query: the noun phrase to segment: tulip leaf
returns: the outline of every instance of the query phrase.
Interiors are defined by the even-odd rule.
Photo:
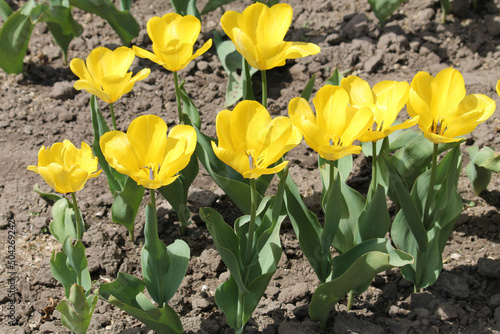
[[[209,0],[208,2],[203,9],[201,13],[202,15],[205,14],[206,14],[224,5],[232,2],[236,0]]]
[[[225,106],[228,107],[233,105],[244,96],[244,92],[243,94],[242,74],[238,75],[238,73],[242,73],[242,57],[240,53],[238,53],[234,44],[231,40],[222,41],[221,37],[217,31],[214,31],[214,41],[216,48],[218,57],[220,60],[225,71],[228,76],[228,82],[226,90]],[[250,68],[250,76],[256,73],[258,69]]]
[[[374,195],[371,201],[367,202],[366,208],[364,210],[360,215],[358,224],[360,241],[364,241],[377,238],[384,238],[390,227],[391,221],[389,213],[387,209],[385,189],[382,185],[378,185]]]
[[[51,203],[54,201],[57,201],[64,198],[60,196],[60,195],[52,193],[48,193],[41,191],[38,185],[39,184],[35,184],[32,190],[42,197],[46,202]]]
[[[242,263],[240,249],[240,239],[232,228],[225,222],[220,214],[215,210],[211,208],[200,208],[200,217],[207,225],[207,227],[213,239],[219,253],[222,259],[231,273],[238,287],[239,291],[247,291],[243,281],[242,272],[243,265]]]
[[[64,198],[63,198],[56,201],[52,209],[52,213],[53,221],[49,225],[49,230],[54,237],[62,244],[63,244],[67,236],[69,236],[73,239],[81,239],[77,236],[76,227],[76,218],[74,210],[71,204]],[[81,234],[85,230],[83,222],[83,217],[80,212],[80,220],[81,224],[80,228]]]
[[[198,160],[195,153],[193,154],[188,165],[179,173],[180,175],[174,182],[167,186],[162,187],[158,189],[165,199],[171,204],[179,219],[184,229],[190,222],[190,211],[187,205],[189,188],[198,174],[199,170]]]
[[[198,110],[192,100],[191,100],[184,87],[184,83],[183,81],[179,87],[179,93],[183,106],[183,113],[188,116],[190,120],[192,125],[195,127],[200,128],[201,124],[201,122]]]
[[[183,16],[190,15],[197,17],[201,22],[201,16],[196,6],[196,0],[170,0],[171,3],[174,8],[175,12]]]
[[[392,247],[389,240],[385,239],[371,239],[356,246],[347,252],[336,257],[332,260],[333,270],[333,276],[331,281],[321,284],[314,292],[310,305],[309,312],[311,319],[320,321],[321,328],[325,328],[327,319],[330,312],[336,303],[346,295],[349,291],[354,290],[368,279],[373,278],[378,273],[394,267],[407,265],[413,262],[412,256]]]
[[[332,166],[329,167],[334,169],[329,172],[334,174],[330,176],[330,184],[329,184],[322,201],[322,207],[325,214],[325,218],[323,230],[321,234],[321,244],[326,253],[329,250],[339,227],[340,221],[344,212],[344,210],[347,206],[344,201],[341,190],[341,183],[338,170]],[[330,162],[331,165],[333,162]]]
[[[412,140],[403,148],[390,157],[389,161],[394,167],[405,181],[406,184],[410,187],[413,185],[417,177],[427,169],[431,163],[433,151],[433,145],[422,133],[420,136],[416,137]],[[454,147],[455,143],[449,143],[447,144],[438,144],[438,153],[439,154]],[[388,196],[392,196],[390,192]]]
[[[144,294],[145,282],[129,274],[119,272],[116,280],[110,283],[101,285],[99,291],[99,295],[115,306],[123,310],[131,315],[156,332],[170,334],[183,332],[182,324],[179,317],[171,307],[166,303],[163,308],[156,307]]]
[[[468,152],[471,160],[470,161],[466,168],[466,173],[473,187],[475,193],[478,195],[486,189],[491,180],[492,173],[493,171],[498,172],[497,170],[493,170],[490,168],[483,167],[486,165],[489,165],[494,168],[497,167],[489,161],[497,161],[498,159],[494,151],[490,148],[486,147],[479,151],[479,148],[475,146],[468,147]]]
[[[30,16],[31,11],[38,6],[34,0],[28,0],[21,9],[11,14],[5,21],[3,25],[0,29],[0,67],[6,72],[10,74],[14,73],[16,74],[22,72],[24,55],[26,55],[28,45],[34,25],[31,21]]]
[[[63,325],[77,334],[85,334],[90,324],[91,319],[98,300],[98,295],[91,295],[87,297],[82,286],[75,284],[71,287],[70,294],[67,300],[63,300],[57,305],[56,310],[61,312],[61,321]]]
[[[66,298],[69,298],[70,288],[75,284],[82,285],[86,291],[90,291],[91,285],[91,279],[89,271],[87,267],[87,262],[85,252],[85,248],[81,241],[77,241],[75,245],[72,245],[70,236],[64,241],[63,252],[53,252],[51,257],[50,264],[52,275],[64,286]]]
[[[123,11],[130,11],[131,7],[132,0],[120,0],[120,9]]]
[[[407,0],[367,0],[376,17],[379,19],[380,23],[384,23],[401,4]]]
[[[13,11],[5,0],[0,0],[0,18],[2,18],[5,22],[9,17],[9,16],[13,14]]]
[[[119,11],[112,2],[108,0],[70,0],[70,4],[87,12],[95,14],[106,20],[116,32],[124,45],[129,45],[133,38],[138,36],[140,28],[137,22],[131,14],[127,11]]]
[[[31,18],[34,23],[42,22],[46,22],[49,29],[56,42],[60,47],[63,53],[64,61],[66,64],[67,60],[67,53],[69,45],[74,38],[81,35],[83,31],[83,27],[79,23],[75,21],[72,15],[72,9],[67,1],[60,0],[54,1],[54,0],[50,2],[50,7],[43,5],[38,5],[36,9],[31,12]]]
[[[496,153],[490,148],[484,146],[477,154],[474,158],[474,164],[480,167],[482,167],[492,171],[496,173],[500,172],[500,154]]]
[[[434,190],[431,199],[427,198],[430,178],[430,170],[418,177],[412,190],[411,195],[414,202],[418,202],[423,206],[430,199],[429,212],[422,224],[428,241],[425,249],[418,248],[412,236],[414,233],[410,228],[409,222],[411,218],[406,212],[399,212],[394,220],[391,234],[397,247],[413,255],[416,260],[415,264],[401,268],[404,277],[414,283],[417,290],[433,284],[437,279],[442,269],[442,253],[452,231],[454,224],[462,211],[462,202],[457,187],[461,169],[461,158],[460,145],[455,142],[455,148],[448,153],[437,166],[435,175]]]
[[[243,100],[255,100],[255,97],[253,92],[252,83],[252,68],[246,60],[242,56],[242,71],[243,93]]]
[[[134,240],[134,224],[144,193],[144,187],[139,185],[131,178],[127,176],[123,190],[114,192],[113,197],[114,197],[111,212],[113,222],[120,224],[126,227],[129,233],[131,240]]]
[[[301,95],[301,97],[308,101],[309,101],[312,94],[312,92],[314,88],[315,78],[315,74],[313,74],[313,75],[306,85]]]
[[[99,164],[106,175],[111,193],[113,194],[117,191],[122,191],[126,181],[126,176],[119,173],[111,167],[110,167],[105,158],[101,150],[100,145],[100,137],[110,130],[102,114],[99,109],[95,95],[92,95],[90,101],[90,106],[91,116],[94,134],[94,138],[93,147],[94,155],[98,158]]]
[[[308,210],[302,200],[299,189],[289,174],[286,178],[286,186],[284,198],[284,202],[291,222],[296,235],[299,241],[300,247],[319,279],[324,282],[331,275],[331,257],[330,250],[326,251],[321,245],[321,235],[323,229],[317,218],[312,212]]]
[[[143,277],[150,295],[160,306],[164,306],[170,300],[177,290],[186,272],[190,254],[189,246],[182,240],[177,240],[172,244],[167,247],[158,237],[156,209],[154,204],[150,202],[146,207],[146,221],[144,229],[145,242],[141,252],[141,261]]]
[[[344,77],[342,73],[339,72],[337,68],[336,68],[331,76],[326,80],[324,84],[327,85],[340,86],[341,81],[343,77]]]

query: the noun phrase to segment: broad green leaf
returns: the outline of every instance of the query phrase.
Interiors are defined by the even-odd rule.
[[[228,77],[228,82],[226,92],[225,106],[228,107],[233,105],[244,96],[242,74],[238,75],[239,72],[242,73],[242,57],[240,53],[238,53],[234,44],[231,40],[222,41],[221,37],[217,31],[214,31],[214,41],[216,48],[217,54]],[[250,76],[256,73],[258,69],[250,68]]]
[[[483,147],[477,154],[474,158],[474,163],[479,166],[487,169],[492,171],[496,173],[500,172],[500,154],[497,153],[491,149],[487,147]]]
[[[113,305],[123,310],[131,315],[156,332],[168,334],[179,333],[183,332],[182,324],[179,317],[171,307],[167,304],[162,308],[158,308],[143,294],[145,282],[129,274],[119,272],[116,280],[110,283],[101,285],[99,292],[100,295]]]
[[[287,211],[294,230],[300,245],[300,247],[320,281],[325,281],[331,275],[331,256],[330,251],[326,252],[321,245],[321,235],[323,229],[315,215],[309,211],[303,202],[299,191],[296,185],[289,174],[286,178],[286,186],[284,200]]]
[[[369,3],[375,15],[379,20],[382,25],[401,4],[407,0],[368,0],[368,4]]]
[[[52,213],[53,221],[49,225],[49,230],[54,237],[62,244],[63,244],[67,236],[69,236],[73,239],[81,239],[77,237],[76,226],[76,216],[71,204],[64,198],[56,201],[52,209]],[[81,233],[83,233],[85,229],[83,222],[83,217],[80,211],[80,220],[81,224],[80,229]]]
[[[0,0],[0,18],[2,18],[5,22],[9,17],[9,16],[13,14],[13,11],[5,0]]]
[[[252,68],[244,58],[242,56],[242,71],[243,93],[243,100],[255,100],[255,97],[253,92],[252,83],[252,72]]]
[[[170,300],[177,290],[186,272],[190,254],[189,248],[185,242],[181,240],[177,240],[168,247],[159,239],[157,225],[156,209],[152,203],[148,203],[146,207],[146,221],[144,229],[145,242],[141,252],[141,262],[143,275],[146,286],[151,296],[160,306],[164,306]]]
[[[131,7],[132,0],[120,0],[120,9],[123,11],[130,11]]]
[[[404,147],[411,141],[417,137],[421,135],[421,131],[410,129],[404,129],[402,130],[397,130],[391,134],[389,135],[390,143],[390,151],[392,152],[396,150],[398,150]]]
[[[188,226],[190,222],[190,212],[187,205],[189,188],[198,174],[199,170],[198,160],[195,153],[193,154],[187,167],[182,170],[179,177],[174,182],[167,186],[162,187],[158,189],[164,198],[171,204],[179,219],[182,227]]]
[[[336,68],[332,75],[326,80],[324,84],[326,85],[330,85],[339,86],[341,81],[344,76],[343,74],[339,72],[337,68]]]
[[[74,284],[71,288],[70,294],[67,300],[63,300],[58,304],[56,308],[61,314],[61,320],[63,325],[77,334],[85,334],[90,324],[91,319],[99,297],[95,295],[86,296],[84,289],[81,285]]]
[[[131,14],[127,11],[119,11],[112,2],[108,0],[70,0],[70,3],[76,7],[90,13],[96,14],[107,21],[119,36],[123,44],[127,46],[131,43],[132,39],[138,36],[140,28],[137,22]]]
[[[191,15],[197,17],[201,22],[201,16],[196,6],[196,0],[170,0],[171,3],[174,8],[175,12],[183,16],[187,15]]]
[[[427,244],[427,232],[424,227],[422,219],[422,210],[420,206],[416,204],[400,175],[390,162],[386,161],[387,168],[390,178],[390,187],[393,188],[402,209],[397,215],[393,224],[391,235],[395,243],[398,248],[405,250],[404,245],[412,241],[407,238],[413,238],[420,252],[421,251],[425,251]],[[404,232],[407,226],[411,232],[411,236]],[[407,220],[401,223],[403,226],[396,224],[400,221]],[[385,159],[385,157],[380,158]]]
[[[333,276],[332,280],[319,286],[314,293],[310,305],[309,312],[311,319],[320,321],[321,328],[325,328],[328,315],[336,303],[346,295],[349,291],[353,290],[361,284],[368,280],[372,279],[378,273],[394,267],[407,265],[413,262],[412,256],[394,248],[390,245],[390,241],[386,239],[371,239],[353,248],[347,252],[334,258],[332,262],[333,270]]]
[[[412,140],[403,148],[390,157],[389,161],[394,167],[405,181],[406,184],[410,187],[413,185],[417,177],[427,169],[431,163],[433,151],[433,143],[426,139],[422,133],[420,136],[416,137]],[[438,144],[438,153],[439,154],[454,147],[455,143],[450,143],[448,144]]]
[[[87,267],[87,261],[85,251],[85,247],[79,239],[73,246],[73,244],[70,237],[68,236],[65,241],[63,245],[63,249],[67,256],[66,262],[68,267],[76,273],[77,284],[82,286],[86,291],[90,291],[91,287],[91,279],[89,271]]]
[[[187,93],[184,87],[184,82],[182,82],[179,87],[179,91],[180,97],[181,100],[183,105],[182,110],[184,114],[188,116],[190,120],[192,125],[195,127],[200,128],[201,124],[201,122],[198,110],[193,102]]]
[[[93,146],[94,155],[98,158],[99,164],[106,175],[111,193],[113,194],[117,191],[122,191],[125,185],[126,176],[119,173],[111,167],[110,167],[105,158],[101,150],[99,141],[101,136],[106,132],[110,131],[108,126],[98,107],[96,96],[92,94],[90,101],[90,109],[94,135],[94,139]]]
[[[31,13],[31,19],[33,23],[46,22],[48,27],[56,42],[60,47],[63,53],[64,62],[67,63],[67,53],[70,42],[76,37],[81,35],[83,31],[83,27],[74,20],[72,14],[72,9],[68,1],[58,0],[52,0],[49,7],[43,4],[36,7]]]
[[[5,21],[0,30],[0,67],[6,72],[10,74],[14,73],[17,74],[22,72],[23,66],[23,59],[26,54],[29,42],[34,25],[31,21],[30,16],[31,11],[37,6],[36,2],[33,0],[28,0],[21,9],[11,14]]]
[[[240,246],[240,240],[231,227],[225,222],[220,214],[215,210],[211,208],[200,208],[200,218],[205,222],[216,247],[222,259],[226,265],[234,279],[240,292],[247,292],[243,279],[242,272],[243,265],[241,257]]]
[[[478,195],[486,189],[491,180],[492,170],[480,165],[481,163],[490,165],[490,167],[496,167],[493,163],[492,165],[490,161],[491,157],[495,162],[497,159],[496,155],[492,149],[486,147],[482,149],[479,155],[479,148],[475,146],[468,147],[468,152],[471,160],[470,161],[466,168],[466,173],[473,187],[475,193]]]
[[[50,265],[52,276],[63,285],[65,292],[65,296],[68,298],[70,294],[70,290],[73,285],[77,283],[76,272],[68,267],[67,262],[67,257],[66,253],[62,252],[57,253],[54,249],[50,261]]]
[[[41,191],[38,185],[39,184],[35,184],[33,188],[34,193],[35,192],[39,195],[46,201],[51,203],[53,201],[57,201],[64,198],[62,196],[52,193],[48,193]]]
[[[313,75],[306,85],[301,95],[301,97],[308,101],[309,101],[314,87],[315,79],[315,74],[313,74]]]
[[[391,221],[387,208],[385,191],[383,186],[379,185],[372,200],[368,202],[365,209],[360,216],[358,224],[359,230],[360,241],[364,241],[376,238],[384,238],[390,227]]]
[[[123,190],[118,190],[114,192],[113,197],[114,197],[111,212],[113,222],[120,224],[126,227],[129,233],[131,240],[134,240],[134,227],[135,219],[142,201],[145,189],[139,185],[130,177],[126,177],[126,178]]]
[[[224,5],[232,2],[236,0],[209,0],[208,2],[203,9],[201,13],[202,15],[205,14],[206,14]]]
[[[344,209],[347,206],[344,201],[345,201],[341,191],[341,180],[337,169],[335,168],[330,171],[330,180],[328,188],[322,202],[323,210],[325,214],[325,218],[323,230],[321,234],[321,244],[325,253],[329,251],[331,245],[338,230],[340,221],[342,217]],[[334,167],[332,165],[329,169]]]

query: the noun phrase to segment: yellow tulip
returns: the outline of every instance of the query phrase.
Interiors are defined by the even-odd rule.
[[[200,33],[201,27],[200,21],[195,17],[190,15],[182,16],[176,13],[170,13],[160,17],[153,17],[148,21],[147,26],[148,34],[152,42],[153,53],[141,48],[134,46],[133,48],[137,56],[142,58],[146,58],[162,66],[169,71],[176,72],[186,67],[190,61],[203,54],[212,46],[212,40],[210,39],[199,49],[193,55],[193,47]]]
[[[212,141],[212,147],[217,157],[246,178],[254,179],[264,174],[273,174],[282,170],[289,161],[285,161],[273,167],[268,167],[276,162],[287,152],[299,144],[302,138],[301,134],[291,123],[289,118],[282,116],[272,119],[269,113],[259,102],[245,100],[237,104],[233,111],[223,110],[216,117],[216,129],[218,140],[218,146]]]
[[[420,72],[416,74],[411,83],[409,99],[407,105],[408,112],[411,117],[421,116],[418,123],[426,138],[435,144],[461,141],[461,138],[454,138],[472,132],[478,124],[489,118],[495,110],[496,104],[492,99],[482,94],[471,94],[466,96],[465,84],[460,72],[452,68],[448,68],[439,72],[435,78],[426,72]]]
[[[500,96],[500,80],[498,80],[496,86],[496,91],[499,96]]]
[[[361,107],[349,106],[349,95],[345,89],[338,86],[326,85],[319,90],[313,101],[316,111],[315,116],[309,104],[305,99],[298,97],[291,100],[289,104],[289,114],[292,122],[302,133],[307,144],[323,158],[332,161],[334,161],[351,154],[356,154],[361,151],[361,147],[357,145],[353,145],[353,142],[364,134],[373,121],[373,113],[369,107]]]
[[[187,166],[196,146],[196,133],[193,127],[188,125],[178,125],[173,127],[167,138],[167,125],[160,117],[153,115],[143,115],[132,121],[126,133],[118,131],[111,131],[104,134],[100,140],[100,146],[104,156],[109,165],[121,173],[129,176],[140,185],[150,189],[156,189],[174,182],[181,170]]]
[[[365,134],[358,139],[365,142],[371,141],[374,142],[384,138],[396,130],[409,128],[417,124],[419,117],[417,116],[406,121],[398,125],[392,126],[396,119],[399,112],[407,102],[409,93],[409,85],[407,82],[387,81],[382,81],[374,85],[372,90],[368,83],[364,80],[356,76],[350,76],[341,80],[341,86],[348,92],[350,99],[350,105],[360,108],[365,106],[370,108],[374,115],[373,123]]]
[[[245,58],[252,67],[261,70],[266,70],[285,65],[285,59],[294,59],[316,54],[320,52],[320,47],[312,43],[298,42],[287,42],[283,41],[286,34],[291,23],[293,12],[290,5],[282,3],[276,4],[270,8],[266,5],[259,2],[249,6],[241,13],[230,11],[225,12],[221,19],[221,24],[224,31],[234,43],[238,52]]]
[[[81,144],[81,149],[77,149],[69,140],[65,140],[54,144],[49,148],[41,147],[38,154],[38,166],[30,165],[27,169],[41,175],[45,182],[56,191],[60,193],[73,193],[82,189],[86,181],[90,178],[97,177],[103,170],[97,171],[98,165],[98,159],[93,156],[90,146],[83,142]]]
[[[71,71],[81,79],[74,83],[74,88],[78,90],[84,90],[96,96],[107,103],[113,103],[123,95],[131,91],[134,85],[137,81],[145,79],[150,74],[150,69],[144,69],[140,71],[132,78],[132,72],[127,72],[135,58],[135,54],[132,49],[125,47],[119,47],[113,51],[104,47],[98,47],[89,54],[85,62],[81,59],[76,58],[71,61],[70,65]]]

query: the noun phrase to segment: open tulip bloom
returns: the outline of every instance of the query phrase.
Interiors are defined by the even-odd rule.
[[[81,144],[81,149],[77,149],[69,140],[65,140],[54,144],[49,148],[41,147],[38,154],[38,162],[37,166],[31,165],[27,167],[28,170],[33,171],[42,176],[42,177],[47,184],[59,193],[71,193],[76,219],[76,233],[77,239],[80,239],[83,232],[81,228],[83,226],[76,200],[75,192],[81,190],[88,179],[98,177],[102,170],[97,171],[98,167],[98,159],[93,156],[90,146],[83,142]]]
[[[291,100],[289,104],[289,113],[291,121],[302,133],[307,144],[323,158],[331,161],[335,161],[351,154],[357,154],[361,152],[361,146],[352,144],[363,135],[364,135],[372,123],[374,118],[372,110],[367,105],[360,108],[353,106],[349,106],[349,95],[346,90],[338,86],[326,85],[319,90],[313,101],[316,111],[316,116],[313,112],[309,104],[305,99],[298,97]]]
[[[113,103],[118,100],[121,96],[130,92],[137,81],[144,80],[150,73],[150,69],[143,69],[134,76],[132,72],[128,72],[131,65],[135,58],[135,54],[132,49],[125,47],[119,47],[113,51],[104,47],[99,47],[91,51],[85,61],[78,58],[73,59],[70,64],[71,71],[80,78],[75,82],[74,88],[78,90],[84,90],[96,96],[100,99],[110,104],[112,111],[113,125],[116,130],[116,124],[114,118]]]
[[[297,42],[285,42],[284,38],[292,21],[293,11],[290,5],[282,3],[275,4],[272,8],[260,2],[257,2],[249,6],[241,13],[234,11],[227,11],[221,18],[221,24],[224,31],[234,44],[237,50],[252,67],[261,70],[262,78],[262,104],[267,108],[267,87],[266,70],[285,65],[287,59],[295,59],[317,54],[320,52],[320,47],[313,43]]]
[[[155,189],[170,184],[178,177],[178,173],[188,164],[196,146],[196,133],[193,127],[186,125],[178,125],[172,128],[167,138],[167,125],[160,117],[153,115],[143,115],[132,121],[126,133],[118,131],[111,131],[104,134],[100,140],[100,146],[104,156],[109,165],[121,173],[129,176],[140,185],[150,189]]]
[[[266,70],[285,65],[286,59],[294,59],[316,54],[320,52],[320,48],[316,45],[312,43],[298,42],[285,42],[284,38],[292,21],[293,11],[290,5],[282,3],[269,7],[262,3],[258,2],[249,6],[241,13],[230,11],[225,12],[221,19],[221,24],[224,31],[234,43],[238,52],[245,58],[252,67],[261,70]]]
[[[218,139],[218,145],[212,142],[212,147],[218,158],[241,174],[245,178],[254,179],[264,174],[274,174],[282,170],[286,166],[287,161],[282,162],[276,166],[269,167],[276,162],[287,152],[299,144],[302,138],[300,132],[295,128],[287,117],[282,116],[272,119],[267,110],[259,102],[246,100],[239,103],[233,111],[224,110],[219,113],[216,119],[216,128]]]
[[[460,72],[452,68],[448,68],[439,72],[435,78],[426,72],[420,72],[416,74],[411,83],[407,109],[411,117],[420,116],[418,123],[426,138],[435,144],[457,142],[462,138],[457,138],[473,131],[477,125],[488,119],[495,110],[495,102],[490,98],[482,94],[476,94],[466,95],[465,84]]]
[[[193,47],[200,33],[201,27],[200,21],[195,17],[190,15],[182,16],[176,13],[168,13],[161,17],[153,17],[148,21],[147,26],[148,34],[153,44],[153,53],[144,49],[134,46],[133,48],[137,56],[142,58],[146,58],[162,66],[169,71],[176,72],[186,67],[190,61],[203,54],[211,47],[212,43],[211,39],[207,41],[204,45],[193,54]]]

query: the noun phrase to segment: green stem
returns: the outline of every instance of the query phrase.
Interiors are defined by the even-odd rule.
[[[237,329],[235,329],[235,333],[238,334],[242,333],[245,325],[243,319],[244,311],[244,307],[245,297],[246,293],[240,291],[238,296],[237,313],[236,325]]]
[[[267,110],[267,83],[266,70],[261,70],[262,84],[262,104]]]
[[[351,290],[350,292],[349,290],[347,304],[347,309],[348,311],[352,309],[353,300],[354,296],[353,290]]]
[[[177,72],[173,72],[174,78],[175,91],[176,95],[177,108],[178,112],[179,124],[184,124],[183,119],[181,102],[180,97],[180,91],[178,81],[178,76]]]
[[[377,184],[377,160],[378,156],[377,155],[377,143],[378,142],[374,141],[372,143],[372,181],[376,190]]]
[[[247,243],[246,248],[246,254],[245,265],[249,265],[252,258],[253,241],[255,230],[255,225],[257,206],[257,195],[256,184],[255,179],[250,179],[251,197],[251,214],[250,218]]]
[[[425,227],[429,226],[428,225],[427,220],[429,219],[430,209],[430,205],[433,200],[434,185],[437,165],[438,145],[439,144],[434,144],[433,151],[432,161],[431,172],[428,191],[424,210],[423,215],[423,222]]]
[[[115,116],[114,107],[113,103],[111,103],[109,104],[110,108],[111,118],[112,118],[113,130],[115,130],[116,132],[117,128]]]
[[[76,219],[76,228],[77,240],[81,241],[82,234],[81,227],[82,224],[81,219],[80,212],[77,203],[76,196],[74,192],[71,193]]]

